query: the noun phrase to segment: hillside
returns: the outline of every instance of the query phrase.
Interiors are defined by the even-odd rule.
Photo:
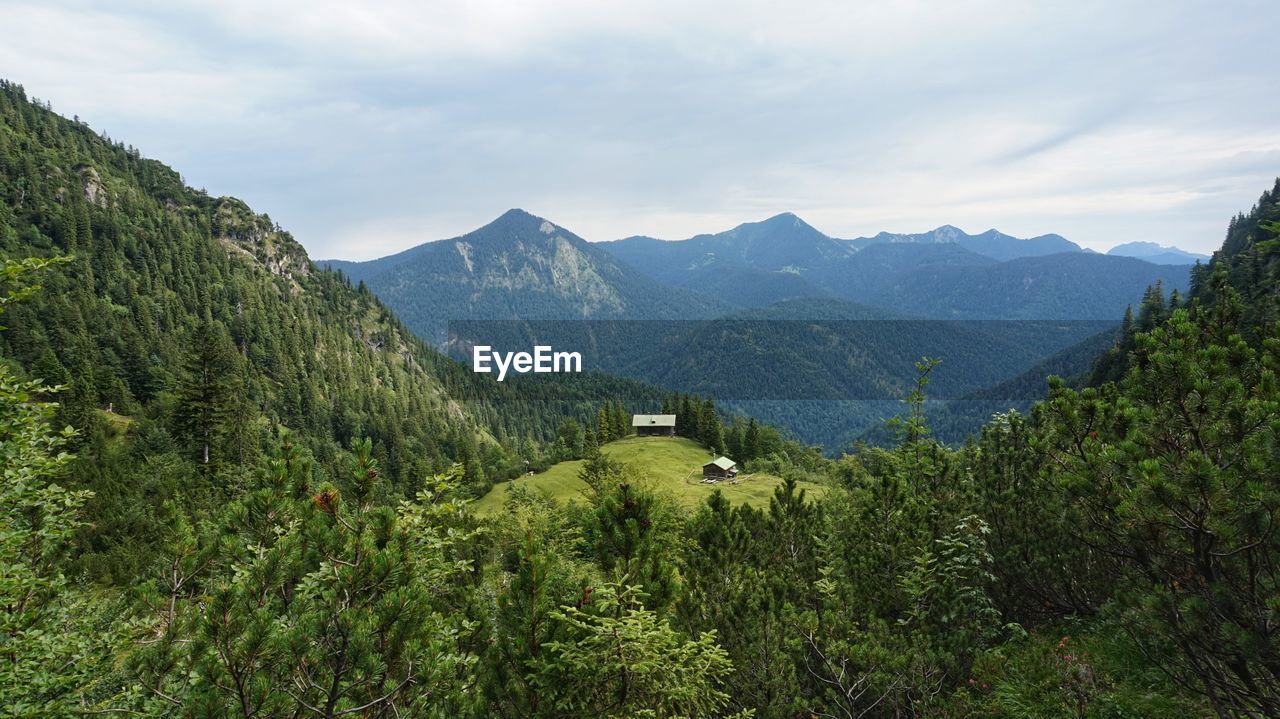
[[[611,459],[631,466],[646,483],[657,491],[671,495],[685,507],[696,507],[718,490],[731,502],[766,508],[775,488],[782,484],[782,479],[770,474],[743,472],[736,481],[721,481],[713,485],[701,483],[701,465],[712,458],[704,447],[687,438],[638,437],[633,436],[603,445],[600,450]],[[505,505],[510,489],[525,488],[560,502],[585,501],[586,484],[578,477],[585,461],[575,460],[556,464],[543,472],[496,485],[483,497],[472,505],[473,511],[482,516],[497,514]],[[821,487],[808,482],[800,484],[811,497],[821,496],[825,490]]]
[[[80,430],[72,484],[99,492],[89,516],[115,518],[86,527],[81,536],[88,553],[113,555],[99,566],[103,572],[123,571],[144,560],[151,533],[138,529],[168,504],[190,508],[227,493],[286,431],[326,469],[344,466],[346,450],[357,436],[371,438],[388,494],[412,493],[423,475],[440,470],[488,440],[483,423],[443,388],[459,368],[415,339],[373,294],[356,290],[334,273],[319,270],[289,233],[234,198],[215,198],[185,185],[177,172],[28,100],[20,86],[0,86],[0,252],[7,258],[65,255],[74,259],[40,274],[43,290],[8,311],[0,345],[5,361],[51,383],[69,385],[60,395],[59,421]],[[189,469],[199,481],[176,479]]]
[[[1167,290],[1187,291],[1190,280],[1188,266],[1157,265],[1137,259],[1086,253],[1067,253],[1040,257],[1026,257],[998,263],[935,262],[920,266],[898,265],[897,269],[882,265],[877,282],[860,285],[851,283],[842,295],[858,302],[894,307],[903,312],[942,319],[1009,319],[1032,320],[1065,319],[1120,319],[1126,307],[1138,304],[1146,288],[1159,282]]]
[[[739,311],[720,319],[699,321],[578,322],[550,321],[456,323],[449,350],[459,361],[467,361],[469,347],[482,344],[505,350],[541,345],[581,349],[584,366],[650,386],[713,397],[725,407],[790,431],[805,444],[819,444],[832,454],[870,426],[901,411],[901,401],[914,385],[916,361],[925,356],[944,359],[932,378],[931,395],[952,400],[1023,373],[1039,361],[1113,324],[1108,321],[948,321],[922,320],[840,300],[807,298]],[[614,395],[630,400],[650,400],[649,393]],[[1040,397],[1043,387],[1038,385],[1025,399]],[[556,388],[571,389],[573,382],[568,379]],[[969,430],[977,430],[982,419],[969,423]],[[619,384],[619,394],[632,390]]]

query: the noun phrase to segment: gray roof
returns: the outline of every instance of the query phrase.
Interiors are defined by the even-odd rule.
[[[676,415],[672,414],[658,414],[654,415],[642,414],[633,415],[632,427],[648,426],[657,427],[674,427],[676,422]]]
[[[723,456],[721,456],[703,465],[704,468],[713,465],[723,470],[729,470],[736,466],[735,462]]]

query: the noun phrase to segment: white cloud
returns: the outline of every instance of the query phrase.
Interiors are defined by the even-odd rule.
[[[1264,2],[1228,14],[1213,6],[1181,1],[1154,15],[1144,3],[893,2],[731,3],[469,0],[418,2],[126,2],[117,4],[0,2],[8,31],[0,52],[0,71],[36,95],[173,165],[194,184],[242,197],[294,231],[315,256],[367,257],[465,231],[515,205],[540,213],[592,240],[640,233],[679,238],[791,209],[830,233],[847,236],[952,224],[1022,234],[1057,232],[1094,247],[1152,237],[1202,251],[1216,247],[1228,217],[1248,206],[1280,170],[1280,82],[1271,71],[1269,30],[1280,9]]]

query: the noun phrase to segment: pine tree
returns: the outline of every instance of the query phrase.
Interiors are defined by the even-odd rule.
[[[676,573],[664,551],[672,535],[666,512],[653,492],[629,482],[622,482],[603,492],[596,503],[592,530],[594,554],[599,565],[606,575],[623,585],[638,585],[644,590],[644,606],[664,610],[676,596]]]
[[[547,660],[548,644],[566,638],[565,625],[554,619],[553,614],[576,600],[582,602],[586,579],[563,553],[557,553],[553,537],[545,536],[543,526],[526,529],[523,541],[515,551],[515,567],[509,582],[499,594],[492,627],[490,651],[487,657],[484,687],[490,715],[516,717],[555,716],[554,690],[547,692],[532,669]]]
[[[236,394],[237,357],[228,336],[220,324],[207,319],[195,329],[190,340],[184,380],[178,391],[178,405],[175,415],[175,428],[179,436],[193,447],[198,462],[208,468],[225,458],[219,455],[221,445],[229,430],[234,413]]]
[[[713,453],[719,454],[724,451],[723,425],[721,419],[712,399],[706,398],[701,404],[701,410],[698,414],[700,424],[697,439]]]
[[[566,606],[552,614],[569,638],[546,644],[546,658],[537,664],[537,681],[560,717],[694,717],[723,715],[731,697],[722,689],[724,681],[732,672],[732,664],[711,633],[688,638],[672,628],[659,614],[647,608],[636,588],[607,583],[594,592],[590,606]]]
[[[602,406],[597,413],[597,430],[602,443],[612,442],[615,438],[615,433],[612,424],[612,415],[606,406]]]
[[[1128,632],[1147,657],[1182,682],[1200,686],[1219,716],[1271,716],[1280,712],[1280,652],[1268,627],[1274,611],[1269,604],[1280,584],[1273,557],[1280,556],[1280,540],[1271,523],[1280,500],[1274,476],[1280,449],[1280,344],[1270,327],[1256,347],[1245,341],[1240,322],[1245,310],[1224,274],[1216,276],[1213,302],[1193,312],[1178,309],[1164,325],[1137,335],[1133,368],[1119,386],[1078,393],[1058,386],[1046,406],[1048,449],[1069,502],[1068,509],[1081,515],[1078,541],[1103,548],[1118,561],[1116,603]]]
[[[67,369],[62,364],[52,349],[46,348],[39,359],[31,368],[31,375],[36,379],[40,379],[45,386],[53,387],[70,385],[71,381],[71,376]]]
[[[616,434],[616,439],[621,439],[626,437],[630,432],[630,416],[626,411],[620,401],[615,401],[613,405],[613,417],[611,423]]]

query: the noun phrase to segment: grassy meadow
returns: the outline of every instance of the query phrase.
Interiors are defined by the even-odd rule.
[[[696,506],[718,489],[733,503],[743,502],[756,506],[767,506],[775,487],[782,483],[782,479],[774,475],[762,473],[741,473],[735,481],[724,480],[714,484],[701,484],[701,465],[714,457],[703,447],[690,439],[678,437],[636,437],[632,436],[605,445],[600,449],[611,459],[631,465],[652,487],[672,496],[687,506]],[[556,464],[543,472],[495,485],[486,495],[471,506],[478,515],[494,514],[506,504],[509,487],[519,485],[533,488],[554,499],[564,502],[584,499],[585,484],[578,476],[584,461],[576,460]],[[801,486],[811,495],[821,494],[825,489],[815,484],[802,482]]]

